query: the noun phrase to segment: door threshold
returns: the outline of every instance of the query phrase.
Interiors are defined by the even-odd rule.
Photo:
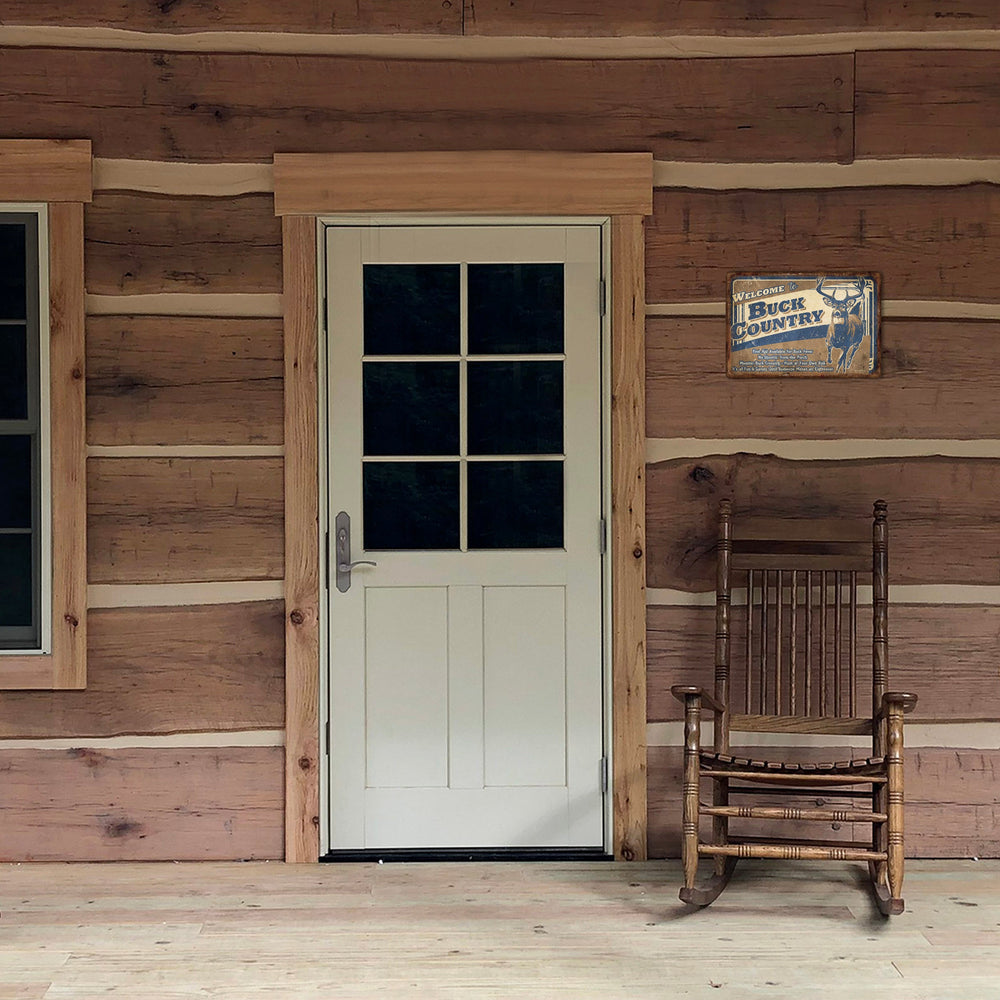
[[[344,849],[332,850],[318,859],[323,863],[370,862],[404,863],[423,862],[533,862],[556,861],[612,861],[614,856],[605,852],[603,848],[448,848]]]

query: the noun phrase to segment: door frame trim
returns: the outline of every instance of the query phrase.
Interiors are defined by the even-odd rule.
[[[274,165],[276,214],[282,217],[284,351],[285,662],[285,861],[317,862],[320,837],[320,659],[319,330],[317,217],[330,214],[373,212],[529,216],[603,215],[611,217],[611,611],[612,819],[614,856],[625,861],[646,859],[645,414],[645,355],[644,216],[652,214],[652,155],[648,153],[604,153],[490,152],[275,154]]]

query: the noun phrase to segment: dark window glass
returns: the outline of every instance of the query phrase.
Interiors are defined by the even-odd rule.
[[[468,468],[468,544],[470,549],[525,548],[563,548],[563,463],[556,461],[530,462],[470,462]]]
[[[364,350],[366,355],[405,354],[458,354],[460,346],[460,266],[456,264],[367,264],[363,266]]]
[[[367,550],[424,549],[457,549],[460,543],[459,462],[367,462],[363,468],[363,495],[364,513],[363,546]]]
[[[14,325],[12,326],[0,326],[0,420],[25,420],[28,416],[28,377],[27,354],[27,332],[25,326]]]
[[[0,436],[0,528],[32,528],[31,466],[31,439],[29,435]]]
[[[8,224],[0,224],[0,319],[25,319],[27,315],[26,306],[26,240],[25,229],[23,225]]]
[[[535,362],[470,362],[468,373],[468,449],[470,454],[557,454],[563,452],[563,363],[556,361]]]
[[[34,592],[32,573],[32,556],[33,550],[32,537],[26,534],[10,535],[0,534],[0,626],[15,627],[30,627],[32,623],[32,600]],[[14,648],[31,643],[13,643]],[[12,645],[5,642],[8,648]]]
[[[363,367],[364,451],[365,455],[416,455],[457,454],[459,450],[459,364],[455,362],[429,362],[366,362]]]
[[[468,321],[469,351],[473,354],[508,353],[562,353],[564,341],[563,330],[563,264],[470,264],[468,268]]]

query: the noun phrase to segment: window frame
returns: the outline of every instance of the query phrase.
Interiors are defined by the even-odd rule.
[[[50,689],[80,689],[86,686],[86,492],[83,204],[92,198],[91,143],[87,140],[0,140],[0,202],[7,211],[12,205],[38,212],[39,278],[40,433],[47,427],[48,459],[39,470],[40,507],[49,552],[42,551],[40,571],[49,584],[40,603],[42,643],[39,649],[0,650],[0,690]],[[48,376],[43,365],[47,353]]]

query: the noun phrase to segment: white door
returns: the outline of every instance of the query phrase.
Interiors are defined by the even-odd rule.
[[[327,227],[328,324],[329,700],[329,848],[601,847],[603,843],[602,734],[602,666],[601,227],[583,225]]]

